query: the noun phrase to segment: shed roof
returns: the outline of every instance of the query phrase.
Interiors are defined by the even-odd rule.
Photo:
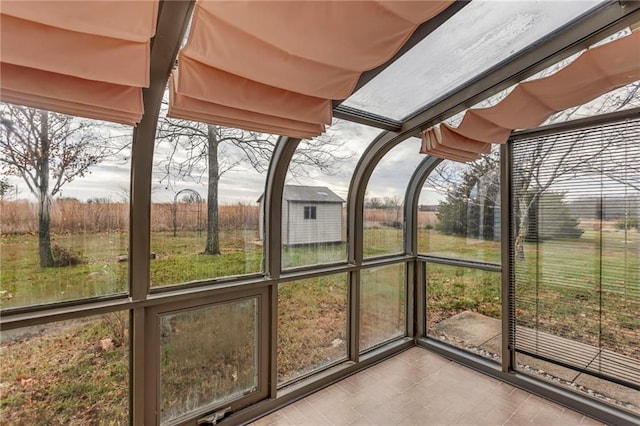
[[[345,201],[327,187],[323,186],[311,186],[289,185],[284,186],[283,200],[287,201],[308,202],[340,203],[344,203]],[[261,202],[264,194],[263,194],[258,198],[257,203]]]

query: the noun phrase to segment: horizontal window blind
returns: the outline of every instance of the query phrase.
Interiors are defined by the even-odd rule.
[[[579,130],[512,141],[512,231],[510,244],[512,268],[511,287],[512,294],[511,349],[535,357],[640,390],[640,119],[629,119],[625,121]]]

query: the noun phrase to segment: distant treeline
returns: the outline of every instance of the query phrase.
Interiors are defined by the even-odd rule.
[[[128,232],[129,216],[129,203],[97,199],[84,202],[71,198],[53,200],[51,212],[51,229],[53,233],[110,232]],[[176,229],[180,231],[202,230],[206,229],[207,213],[207,202],[197,203],[182,202],[175,205],[171,203],[153,203],[151,207],[151,231],[172,231],[174,226],[174,208],[176,208]],[[2,200],[0,204],[0,234],[24,234],[37,232],[37,203],[23,200],[13,201]],[[219,222],[221,230],[238,229],[258,229],[259,212],[258,205],[238,204],[219,205]]]
[[[589,219],[615,220],[627,217],[640,217],[640,196],[606,196],[601,199],[595,197],[578,199],[569,201],[568,205],[573,215],[580,218]]]

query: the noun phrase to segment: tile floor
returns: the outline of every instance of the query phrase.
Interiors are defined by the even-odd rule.
[[[255,422],[253,426],[282,425],[532,425],[601,425],[592,419],[455,363],[421,348],[413,348],[294,403]]]

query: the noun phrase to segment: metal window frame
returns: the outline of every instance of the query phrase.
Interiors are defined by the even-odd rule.
[[[639,418],[628,412],[603,402],[549,383],[535,377],[516,370],[516,351],[511,348],[510,344],[513,334],[511,319],[515,309],[514,294],[510,284],[514,271],[510,244],[513,230],[513,199],[511,191],[512,167],[512,140],[527,138],[574,130],[623,121],[627,118],[637,117],[640,108],[633,108],[628,110],[561,123],[541,127],[537,129],[515,133],[507,144],[500,146],[501,213],[501,266],[453,259],[443,259],[427,256],[417,255],[418,262],[425,265],[430,262],[501,272],[501,289],[502,303],[501,316],[502,338],[502,362],[497,364],[456,347],[439,341],[426,335],[426,308],[417,309],[417,323],[423,327],[416,339],[418,346],[431,350],[457,362],[532,393],[609,424],[637,424]],[[425,175],[416,172],[416,178],[412,185],[422,184],[432,169],[426,167],[426,158],[417,170],[426,170]],[[415,297],[425,300],[428,289],[428,284],[425,279]],[[416,201],[413,207],[417,211],[418,205]],[[413,230],[417,236],[417,227],[412,227]],[[414,189],[407,193],[416,193]]]
[[[338,114],[357,122],[356,116],[374,126],[394,129],[378,136],[362,155],[351,180],[347,202],[347,227],[348,263],[293,273],[283,273],[281,263],[281,218],[283,187],[289,163],[300,140],[280,137],[270,163],[265,186],[264,221],[265,225],[264,274],[260,276],[235,278],[221,283],[202,282],[194,286],[177,286],[155,293],[149,291],[149,277],[151,177],[156,126],[164,89],[194,5],[194,0],[160,0],[157,33],[151,43],[151,87],[143,90],[145,115],[134,132],[131,171],[129,294],[79,300],[66,303],[26,307],[2,311],[0,329],[4,330],[119,311],[130,311],[130,423],[148,424],[145,414],[146,407],[155,406],[155,390],[144,384],[148,347],[144,336],[151,333],[145,316],[156,306],[178,306],[182,301],[210,297],[221,300],[236,291],[266,291],[269,316],[266,348],[270,374],[266,399],[232,415],[228,422],[250,421],[415,345],[429,348],[501,379],[610,423],[630,422],[631,417],[623,412],[512,372],[509,367],[496,369],[469,355],[422,338],[424,326],[420,320],[424,297],[424,259],[419,259],[416,252],[415,220],[405,213],[405,253],[378,259],[362,259],[362,217],[364,193],[371,174],[380,160],[394,146],[424,129],[533,74],[629,24],[640,20],[640,3],[610,1],[551,34],[544,39],[428,105],[398,125],[395,121],[337,107]],[[278,391],[276,378],[277,284],[293,277],[301,278],[345,271],[349,277],[349,361],[325,371],[292,388]],[[413,308],[414,318],[407,317],[407,336],[365,354],[360,354],[358,344],[360,283],[360,271],[371,266],[405,262],[406,273],[407,311]],[[435,28],[426,25],[415,33],[395,58],[361,77],[356,88],[364,84]],[[405,198],[405,212],[418,208],[415,194]],[[442,19],[446,20],[467,2],[457,1]],[[503,275],[509,267],[503,260]],[[413,179],[408,186],[419,187]]]
[[[269,288],[259,288],[254,290],[246,289],[224,295],[212,295],[206,298],[191,299],[169,304],[157,305],[145,310],[145,325],[147,329],[145,336],[146,357],[145,361],[146,389],[145,424],[160,424],[159,416],[161,399],[160,394],[160,368],[161,364],[160,357],[161,348],[160,343],[160,316],[168,314],[178,314],[186,311],[253,299],[257,299],[257,321],[255,325],[257,333],[257,363],[258,387],[255,391],[229,401],[210,404],[187,413],[166,423],[173,426],[191,424],[193,420],[200,418],[213,411],[229,406],[234,412],[267,398],[270,389],[269,376],[269,337],[270,299]]]
[[[317,218],[317,210],[316,206],[304,206],[304,220],[316,220]]]

